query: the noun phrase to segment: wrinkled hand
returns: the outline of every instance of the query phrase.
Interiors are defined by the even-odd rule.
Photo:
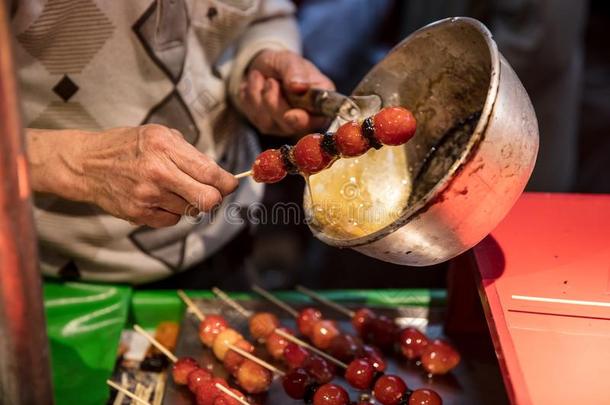
[[[240,101],[245,115],[260,131],[267,134],[290,135],[307,132],[322,127],[327,123],[328,119],[324,117],[314,116],[302,109],[291,108],[283,96],[283,92],[293,92],[299,94],[310,88],[317,88],[334,90],[334,85],[331,80],[321,73],[312,63],[293,52],[285,50],[280,51],[264,50],[254,58],[240,87]]]
[[[96,204],[109,213],[139,225],[147,225],[153,227],[162,227],[176,224],[184,214],[194,215],[202,211],[208,212],[221,203],[223,197],[232,192],[237,186],[237,181],[232,175],[221,168],[211,159],[186,142],[178,131],[158,125],[146,125],[133,128],[119,128],[96,134],[86,134],[89,138],[73,166],[82,168],[82,175],[88,200]]]

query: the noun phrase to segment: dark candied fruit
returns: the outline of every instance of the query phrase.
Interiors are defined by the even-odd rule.
[[[386,363],[384,358],[380,351],[376,348],[368,345],[364,345],[360,357],[368,360],[372,364],[376,371],[380,372],[384,372],[386,369]]]
[[[325,350],[329,348],[332,340],[340,334],[340,333],[334,322],[329,320],[320,320],[314,324],[310,338],[312,342],[317,348]]]
[[[381,315],[367,323],[365,330],[364,340],[375,345],[377,347],[385,351],[392,349],[397,339],[399,329],[394,320],[384,315]]]
[[[354,328],[359,335],[363,336],[365,332],[367,326],[370,321],[376,318],[376,316],[374,312],[366,308],[362,308],[357,310],[352,318],[352,324]]]
[[[290,368],[294,368],[301,367],[304,362],[309,356],[309,352],[302,347],[292,342],[289,342],[284,349],[283,357],[286,363]]]
[[[196,360],[190,357],[180,357],[177,362],[173,364],[172,369],[172,375],[174,382],[178,385],[186,385],[188,382],[188,377],[191,372],[199,368],[199,366]]]
[[[345,373],[345,378],[352,387],[362,390],[365,390],[370,388],[374,378],[376,371],[372,364],[367,359],[354,359],[348,366]]]
[[[319,387],[315,394],[313,398],[313,405],[345,405],[349,404],[349,396],[346,390],[340,386],[333,384],[326,384]]]
[[[297,323],[298,329],[301,334],[305,336],[310,337],[312,333],[314,324],[322,319],[322,315],[320,311],[314,308],[308,307],[300,311],[297,318]]]
[[[352,360],[357,357],[358,353],[360,353],[362,349],[362,343],[359,338],[348,334],[339,334],[333,338],[327,351],[332,356],[348,364]]]
[[[276,149],[269,149],[259,154],[252,165],[253,178],[256,182],[265,183],[273,183],[278,182],[284,178],[287,174],[287,170],[284,163],[284,160],[280,151]]]
[[[416,120],[412,113],[408,110],[402,107],[386,107],[377,113],[373,118],[374,131],[376,139],[384,145],[402,145],[412,138],[416,131]]]
[[[334,136],[336,148],[341,156],[346,157],[355,157],[363,154],[370,148],[369,143],[363,134],[361,125],[354,121],[350,121],[340,126]]]
[[[440,396],[434,391],[429,389],[417,389],[411,393],[409,398],[408,405],[442,405],[442,400]]]
[[[407,386],[403,380],[399,377],[394,375],[384,375],[377,380],[374,386],[373,392],[374,398],[383,405],[397,405],[400,403],[403,396],[407,390]]]
[[[312,377],[304,369],[300,368],[296,368],[289,372],[283,377],[282,381],[282,385],[285,391],[288,396],[294,399],[301,399],[305,398],[308,388],[313,382]]]
[[[407,327],[400,333],[399,343],[401,351],[406,358],[411,360],[419,358],[428,344],[428,340],[426,336],[421,332],[417,329],[412,327]]]
[[[318,133],[316,134],[309,134],[300,139],[295,146],[293,152],[294,160],[300,172],[306,175],[314,174],[328,167],[333,162],[333,156],[327,153],[322,147],[321,143],[323,135]]]
[[[336,370],[334,366],[321,357],[316,355],[310,355],[303,363],[302,368],[306,370],[315,380],[318,384],[324,384],[330,382],[334,378]]]

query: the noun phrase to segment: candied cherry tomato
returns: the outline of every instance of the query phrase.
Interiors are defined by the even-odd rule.
[[[294,147],[294,159],[299,171],[305,175],[315,174],[328,167],[334,158],[323,150],[321,143],[324,135],[315,133],[307,135],[300,139]]]
[[[218,378],[213,378],[213,379],[205,381],[199,386],[196,392],[196,399],[197,405],[213,405],[216,398],[222,394],[222,391],[216,387],[216,384],[220,384],[228,388],[229,388],[228,383],[224,379]]]
[[[223,361],[227,352],[230,350],[228,345],[235,345],[238,341],[243,340],[243,336],[233,329],[226,329],[217,335],[216,339],[214,340],[212,348],[215,356],[220,360]]]
[[[197,368],[190,373],[187,380],[189,389],[191,392],[196,393],[199,387],[206,381],[212,380],[213,378],[212,374],[208,371],[200,368]]]
[[[418,389],[413,391],[409,398],[408,405],[442,405],[442,400],[440,396],[434,391],[429,389]]]
[[[428,340],[426,336],[421,332],[417,329],[412,327],[407,327],[401,332],[399,342],[401,351],[406,358],[411,360],[419,358],[428,344]]]
[[[304,362],[309,356],[309,352],[302,347],[292,342],[289,342],[284,349],[283,356],[286,363],[290,368],[294,368],[301,367]]]
[[[280,181],[288,174],[280,151],[276,149],[270,149],[264,151],[257,156],[252,166],[253,178],[256,182],[265,183],[275,183]]]
[[[242,355],[232,350],[226,352],[223,362],[225,368],[231,375],[235,374],[238,369],[245,359]],[[241,339],[235,343],[235,346],[251,354],[254,350],[254,347],[251,343],[244,339]]]
[[[340,334],[333,338],[327,351],[332,356],[348,364],[352,360],[357,357],[358,353],[360,353],[362,349],[362,343],[359,338],[348,334]]]
[[[283,358],[285,348],[290,342],[282,336],[274,332],[267,337],[265,344],[268,352],[274,359],[279,360]],[[291,334],[293,333],[289,329],[281,327],[282,328],[276,328],[286,333]]]
[[[373,117],[375,136],[379,142],[385,145],[400,145],[405,143],[412,138],[416,131],[416,120],[412,113],[408,110],[402,107],[385,107]]]
[[[253,394],[259,393],[267,391],[272,380],[271,372],[258,364],[250,360],[245,360],[239,368],[236,374],[236,378],[240,386],[247,392]]]
[[[429,374],[438,375],[445,374],[457,366],[460,361],[460,355],[452,346],[445,342],[437,339],[429,343],[423,351],[421,357],[421,361],[423,366]]]
[[[268,336],[272,334],[276,328],[280,325],[278,318],[273,314],[266,312],[260,312],[251,317],[249,322],[249,326],[250,334],[257,340],[262,342],[266,340]]]
[[[325,384],[318,388],[313,398],[313,405],[345,405],[349,404],[349,396],[346,390],[340,386],[333,384]]]
[[[370,321],[376,318],[376,316],[374,312],[366,308],[361,308],[356,311],[352,319],[352,325],[359,335],[364,336],[365,330],[367,326]]]
[[[310,337],[313,331],[313,325],[322,319],[322,315],[320,311],[314,308],[308,307],[300,311],[297,318],[297,325],[300,333],[305,336]]]
[[[306,370],[319,384],[324,384],[330,382],[334,378],[336,370],[334,366],[321,357],[316,355],[310,355],[303,363],[302,368]]]
[[[407,385],[405,383],[400,377],[393,375],[384,375],[377,380],[374,386],[373,393],[374,397],[383,405],[395,405],[399,404],[407,389]]]
[[[308,388],[314,381],[307,371],[301,368],[296,368],[285,375],[282,380],[282,384],[285,391],[288,396],[294,399],[303,399],[307,392]]]
[[[365,359],[354,359],[348,366],[345,373],[345,378],[352,387],[362,390],[370,388],[376,371],[372,364]]]
[[[172,370],[172,375],[174,382],[178,385],[186,385],[188,382],[188,375],[194,370],[199,368],[199,366],[195,359],[188,357],[182,357],[173,365]]]
[[[322,349],[326,349],[330,346],[331,342],[334,338],[340,334],[339,330],[338,330],[333,321],[325,320],[320,320],[313,325],[312,332],[310,337],[313,343],[317,348]]]
[[[200,339],[205,346],[212,347],[217,335],[228,328],[228,324],[224,318],[218,315],[209,315],[199,324],[199,335]]]
[[[340,126],[334,135],[336,148],[342,157],[355,157],[364,154],[369,148],[369,141],[363,136],[361,125],[354,121],[350,121]]]
[[[376,348],[368,345],[364,345],[360,357],[369,361],[376,371],[380,372],[384,372],[386,368],[386,363],[380,351]]]

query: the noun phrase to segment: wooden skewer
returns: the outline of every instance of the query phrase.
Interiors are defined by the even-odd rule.
[[[111,380],[106,380],[106,382],[109,386],[118,391],[122,393],[132,399],[144,405],[150,405],[150,403],[142,399],[125,388],[118,384],[117,384]]]
[[[235,175],[233,176],[237,179],[239,179],[250,176],[254,173],[253,172],[252,170],[249,170]]]
[[[138,325],[134,323],[134,330],[141,334],[148,339],[150,343],[163,353],[165,355],[174,363],[178,362],[178,358],[166,348],[151,335]]]
[[[313,346],[302,340],[278,328],[275,328],[274,332],[288,340],[309,350],[332,362],[341,367],[346,369],[348,366],[343,362]]]
[[[294,289],[308,296],[321,303],[334,309],[350,318],[354,318],[355,312],[351,310],[344,306],[332,301],[309,289],[299,285]]]
[[[228,305],[230,306],[243,316],[246,318],[250,318],[253,314],[253,312],[248,310],[240,304],[230,297],[223,291],[217,287],[213,287],[212,292],[216,295]]]
[[[256,285],[252,285],[252,290],[259,294],[277,306],[281,308],[290,314],[293,318],[298,318],[298,312],[293,308],[287,304],[277,298],[267,291],[260,287]]]
[[[205,320],[205,316],[203,313],[197,306],[183,290],[178,290],[177,293],[179,296],[187,306],[190,311],[195,314],[196,317],[201,321]]]
[[[243,405],[250,405],[249,403],[242,398],[231,391],[231,390],[219,383],[216,383],[215,386],[217,388],[226,394],[239,402]]]
[[[304,341],[292,335],[285,332],[280,328],[275,328],[274,332],[288,340],[313,352],[321,356],[334,363],[340,367],[347,368],[346,364]],[[211,290],[221,299],[231,306],[246,318],[250,318],[252,315],[252,311],[249,311],[240,304],[233,300],[223,291],[216,287]]]
[[[242,356],[254,362],[267,369],[273,373],[283,377],[285,373],[272,365],[257,357],[248,352],[237,347],[231,344],[226,344],[229,348]]]

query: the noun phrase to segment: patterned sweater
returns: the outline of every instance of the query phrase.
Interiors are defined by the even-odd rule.
[[[253,56],[264,48],[300,50],[292,3],[284,0],[12,0],[12,23],[16,38],[15,47],[25,125],[29,128],[98,130],[149,123],[163,124],[180,130],[188,141],[232,172],[246,171],[259,149],[253,135],[240,117],[237,96],[243,73]],[[236,234],[243,225],[237,216],[240,209],[260,199],[263,187],[249,180],[242,182],[237,191],[225,200],[219,212],[196,223],[184,217],[176,226],[162,229],[135,226],[107,214],[96,206],[68,201],[49,195],[35,195],[35,217],[40,243],[41,267],[46,275],[76,274],[84,280],[138,283],[156,280],[182,270],[211,255]]]

